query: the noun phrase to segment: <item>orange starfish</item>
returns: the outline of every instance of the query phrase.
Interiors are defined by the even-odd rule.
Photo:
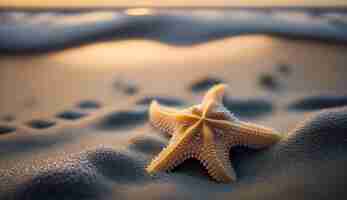
[[[151,103],[149,111],[150,121],[153,126],[172,136],[167,147],[162,150],[157,157],[153,159],[146,169],[150,173],[154,173],[158,171],[163,171],[170,170],[189,158],[194,158],[200,161],[207,170],[209,175],[218,182],[226,182],[235,181],[237,177],[230,160],[229,153],[231,147],[239,145],[254,148],[263,148],[273,144],[280,140],[280,134],[272,129],[239,120],[224,107],[222,102],[226,85],[220,84],[210,89],[204,97],[202,103],[183,110],[178,110],[171,108],[160,106],[155,100]]]

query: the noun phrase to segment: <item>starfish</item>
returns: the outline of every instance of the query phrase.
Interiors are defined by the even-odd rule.
[[[281,139],[280,134],[273,129],[247,122],[239,120],[223,106],[223,98],[226,88],[226,84],[218,84],[210,89],[204,96],[201,104],[195,105],[186,109],[180,110],[159,105],[156,101],[152,102],[149,109],[149,119],[153,127],[157,128],[171,137],[167,146],[151,162],[146,168],[147,172],[151,174],[161,171],[168,171],[190,158],[198,159],[206,169],[209,175],[218,182],[226,182],[236,181],[237,177],[235,172],[231,164],[229,152],[231,147],[236,146],[245,146],[258,149],[267,147],[275,143]]]

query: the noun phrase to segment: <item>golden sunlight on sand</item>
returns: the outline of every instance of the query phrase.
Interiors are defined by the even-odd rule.
[[[257,54],[255,50],[260,48],[262,53],[265,52],[273,46],[276,40],[269,36],[257,35],[252,36],[243,36],[232,38],[223,39],[190,47],[177,47],[168,45],[153,41],[139,40],[134,39],[134,40],[115,42],[107,42],[88,45],[77,48],[68,49],[57,53],[50,54],[49,61],[55,63],[59,63],[64,65],[68,64],[74,67],[91,68],[97,68],[94,70],[105,70],[101,68],[107,68],[111,69],[115,67],[115,60],[119,63],[123,63],[123,65],[118,65],[117,68],[146,68],[154,66],[152,65],[160,66],[163,68],[173,66],[166,66],[161,63],[170,63],[170,65],[182,65],[190,63],[194,60],[194,62],[198,61],[200,65],[205,65],[208,63],[213,66],[216,60],[221,60],[230,59],[230,55],[234,55],[233,58],[239,60],[244,59],[249,59],[252,53]],[[247,49],[252,49],[252,51],[248,50],[247,58],[241,52]],[[135,49],[146,49],[140,53],[134,53]],[[210,57],[208,57],[206,52],[209,52]],[[152,63],[148,65],[140,63]],[[228,47],[228,51],[223,50]],[[214,59],[211,60],[211,55]],[[166,55],[164,56],[157,56],[159,55]]]

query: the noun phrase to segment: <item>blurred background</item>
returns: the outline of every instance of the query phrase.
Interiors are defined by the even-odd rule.
[[[88,6],[95,6],[99,7],[118,6],[130,7],[139,6],[177,6],[181,7],[188,6],[250,6],[343,6],[347,5],[347,2],[344,0],[168,0],[164,1],[158,0],[82,0],[77,1],[61,0],[46,1],[36,0],[2,0],[0,4],[2,6],[12,6],[45,7],[53,7],[57,6],[61,7]]]

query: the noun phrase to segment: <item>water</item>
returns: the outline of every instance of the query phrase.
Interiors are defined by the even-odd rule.
[[[153,40],[172,45],[194,45],[214,40],[241,35],[258,34],[266,34],[291,38],[316,40],[343,43],[347,43],[347,11],[342,9],[265,8],[253,9],[240,8],[236,9],[158,9],[140,8],[136,9],[96,10],[91,9],[85,10],[53,10],[3,10],[0,14],[0,53],[12,54],[25,53],[35,53],[53,51],[105,40],[117,40],[140,39]]]

